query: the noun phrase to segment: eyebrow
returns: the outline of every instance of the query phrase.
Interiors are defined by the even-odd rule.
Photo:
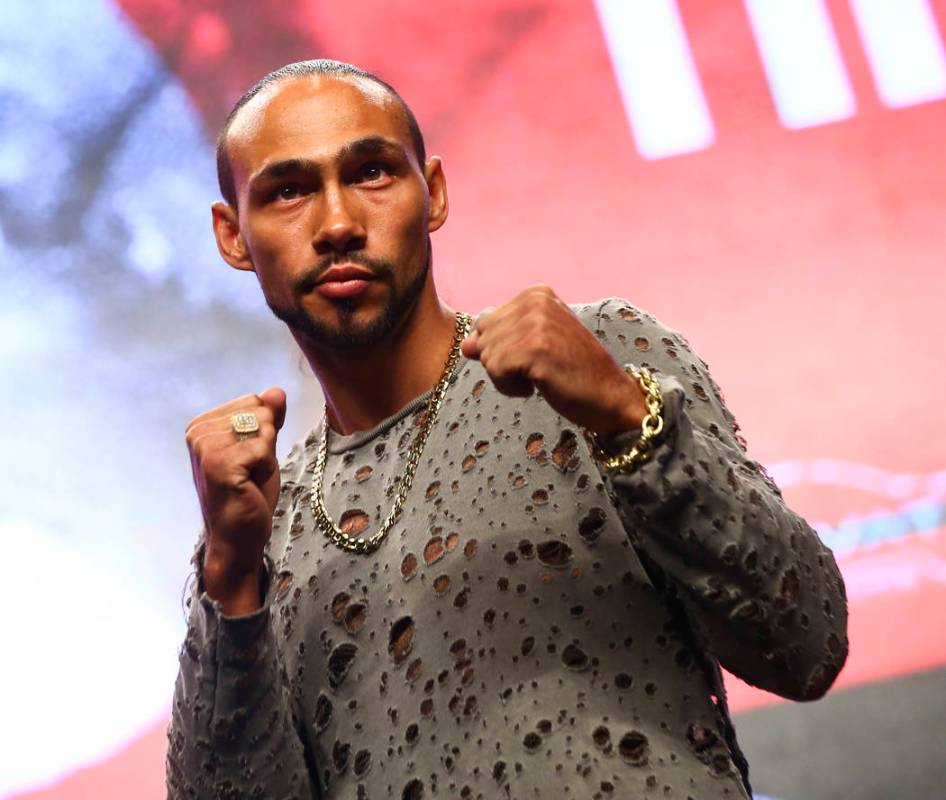
[[[376,135],[355,140],[343,146],[331,157],[331,161],[342,161],[351,158],[388,154],[406,157],[406,151],[402,145],[392,140]],[[317,172],[321,170],[321,162],[305,158],[289,158],[268,165],[250,179],[251,189],[269,181],[303,173]]]

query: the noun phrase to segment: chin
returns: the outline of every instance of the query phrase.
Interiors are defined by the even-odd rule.
[[[352,299],[332,300],[332,312],[316,316],[307,309],[299,309],[289,312],[274,309],[274,313],[287,324],[296,336],[309,340],[318,347],[334,350],[353,351],[375,346],[390,338],[406,317],[398,312],[404,310],[389,302],[382,307]]]

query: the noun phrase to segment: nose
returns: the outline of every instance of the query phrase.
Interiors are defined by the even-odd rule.
[[[326,186],[323,196],[322,210],[313,239],[313,246],[318,255],[327,255],[334,252],[339,253],[362,249],[365,245],[366,231],[358,213],[355,201],[347,195],[343,187],[330,187]]]

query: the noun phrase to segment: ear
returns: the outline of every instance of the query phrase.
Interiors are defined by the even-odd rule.
[[[253,271],[254,267],[245,244],[244,238],[240,232],[238,216],[235,208],[227,203],[219,201],[212,205],[213,228],[218,250],[225,261],[231,266],[240,270]]]
[[[447,220],[449,209],[446,182],[441,160],[438,156],[432,156],[426,162],[424,172],[429,194],[429,207],[428,232],[433,232],[439,229]]]

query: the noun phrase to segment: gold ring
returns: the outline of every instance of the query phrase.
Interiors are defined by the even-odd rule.
[[[256,415],[252,412],[243,411],[232,415],[230,419],[232,429],[236,433],[239,440],[245,439],[259,431],[259,421]]]

